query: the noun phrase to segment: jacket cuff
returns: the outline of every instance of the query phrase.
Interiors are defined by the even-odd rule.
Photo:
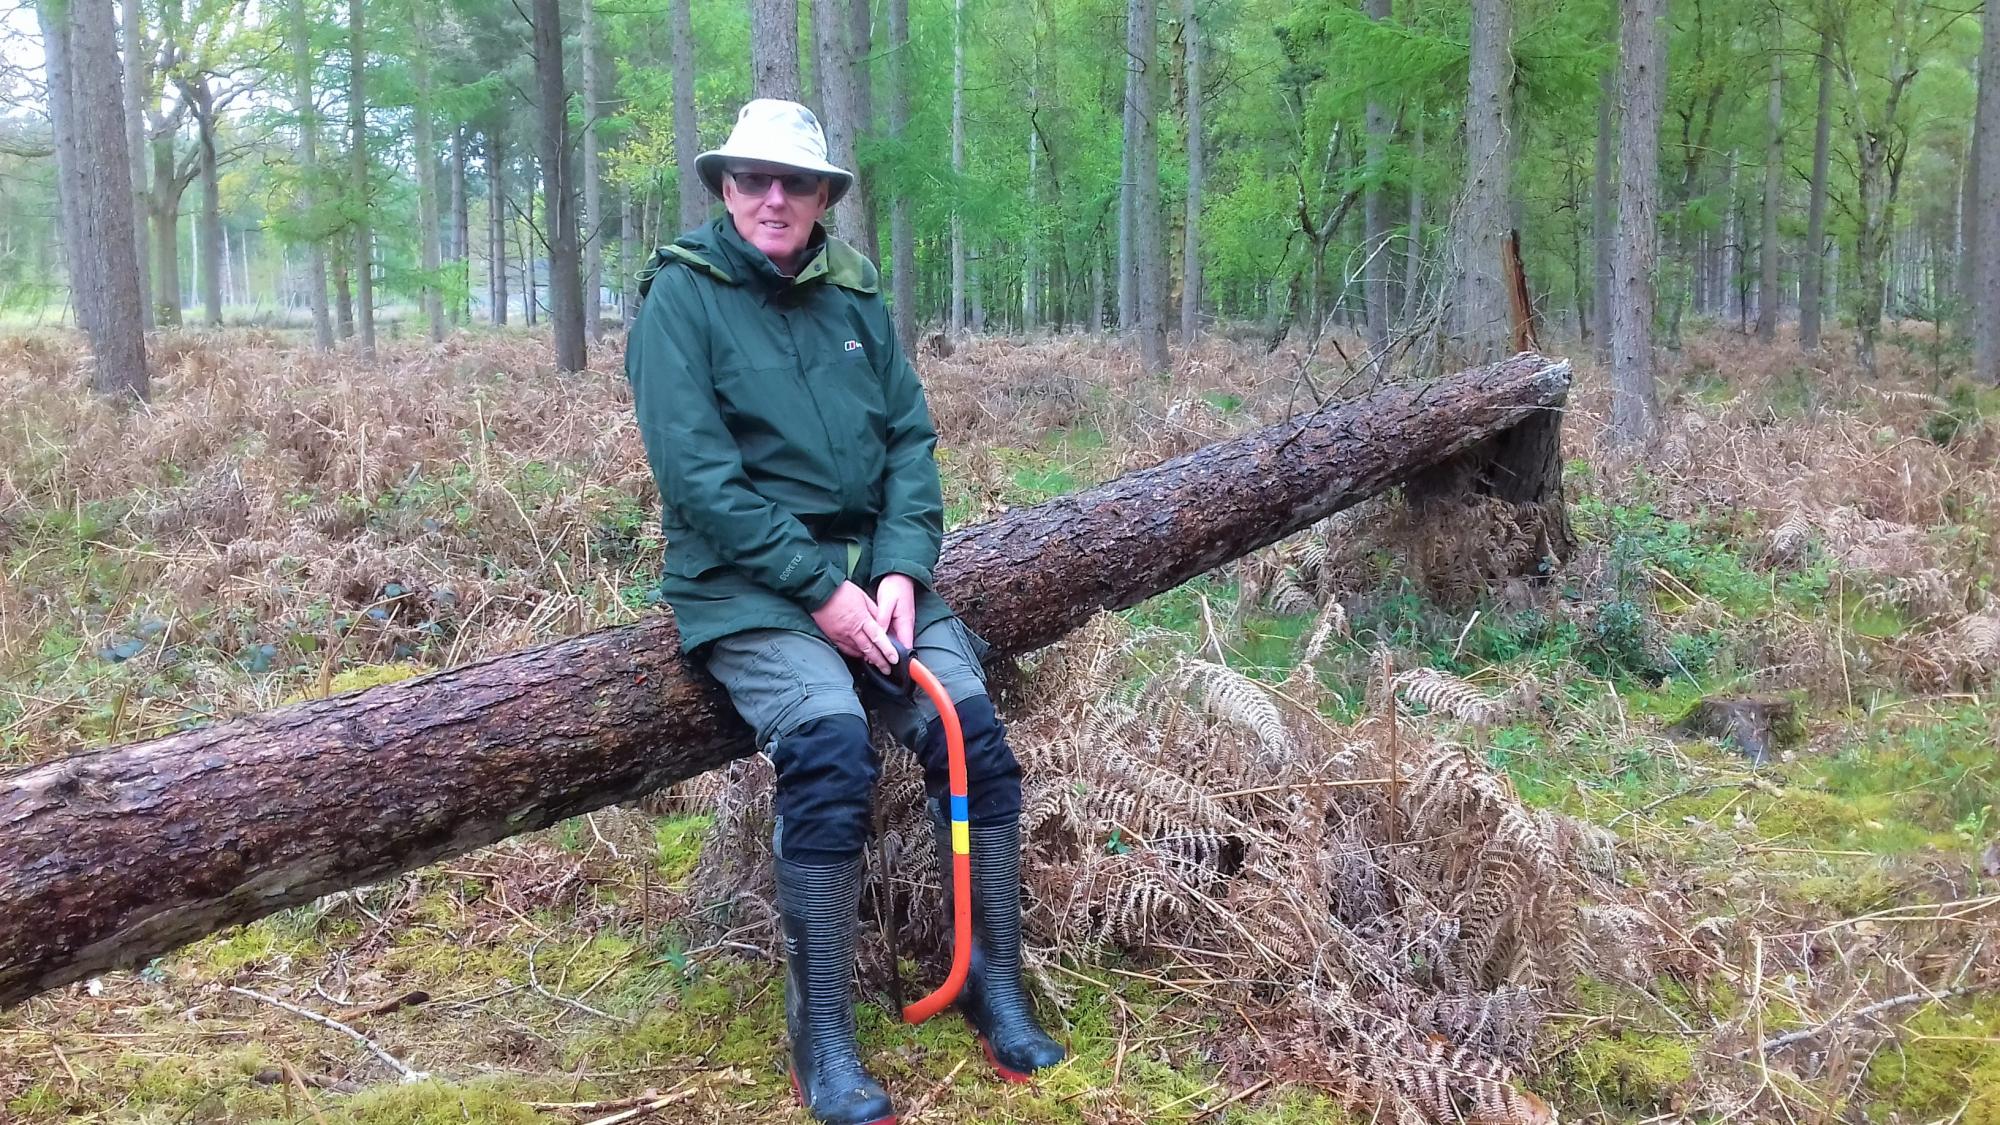
[[[810,583],[794,596],[793,600],[809,614],[824,606],[837,590],[844,580],[835,571],[828,567],[823,567]]]
[[[926,588],[933,588],[935,583],[932,568],[912,559],[883,556],[878,555],[873,561],[873,569],[877,578],[890,574],[904,574]]]

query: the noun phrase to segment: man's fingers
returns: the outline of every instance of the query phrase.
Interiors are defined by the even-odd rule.
[[[872,654],[877,654],[889,664],[893,665],[898,659],[897,653],[889,633],[880,625],[871,622],[866,631]],[[884,671],[888,670],[885,666]]]
[[[884,674],[890,674],[895,655],[893,647],[888,644],[886,634],[878,627],[871,624],[867,626],[859,657]]]

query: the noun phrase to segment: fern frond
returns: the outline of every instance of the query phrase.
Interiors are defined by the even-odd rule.
[[[1290,757],[1292,746],[1279,712],[1266,686],[1226,666],[1192,658],[1182,658],[1176,678],[1184,689],[1199,689],[1201,706],[1211,715],[1253,733],[1267,752],[1284,757]]]
[[[1435,714],[1443,714],[1475,726],[1489,726],[1504,720],[1512,709],[1507,698],[1495,698],[1464,680],[1445,672],[1430,668],[1416,668],[1398,674],[1395,680],[1398,691],[1407,702],[1420,705]]]

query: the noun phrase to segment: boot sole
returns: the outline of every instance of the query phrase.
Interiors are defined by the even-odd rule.
[[[788,1076],[796,1099],[802,1108],[806,1108],[810,1114],[811,1108],[804,1098],[800,1084],[795,1070],[788,1069]],[[859,1125],[898,1125],[898,1116],[893,1114],[888,1116],[861,1123]]]

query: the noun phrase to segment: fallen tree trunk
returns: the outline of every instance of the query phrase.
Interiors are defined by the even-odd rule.
[[[15,771],[0,794],[0,1007],[109,969],[134,966],[206,934],[653,791],[750,752],[751,740],[716,684],[683,662],[672,616],[663,615],[347,696],[307,702],[141,743],[78,755]],[[1128,607],[1457,457],[1526,422],[1542,421],[1566,399],[1569,364],[1526,354],[1422,386],[1393,386],[949,535],[938,572],[940,591],[1001,654],[1026,652],[1055,641],[1101,610]]]

